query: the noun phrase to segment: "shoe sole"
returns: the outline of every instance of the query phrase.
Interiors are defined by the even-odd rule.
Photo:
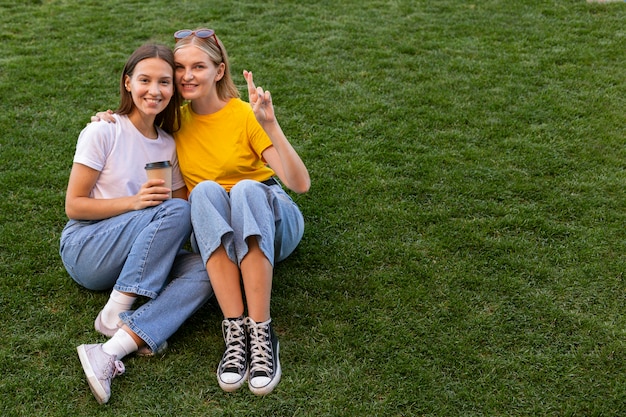
[[[88,355],[84,345],[77,346],[78,355],[88,382],[90,388],[94,396],[99,404],[105,404],[108,400],[106,392],[102,388],[93,370],[89,361]]]
[[[262,395],[266,395],[272,392],[277,385],[280,381],[282,374],[281,366],[280,365],[279,352],[280,348],[277,342],[276,352],[277,364],[276,373],[274,377],[270,382],[270,383],[262,387],[255,387],[249,383],[248,384],[250,390],[253,394],[261,396]]]
[[[242,387],[247,380],[249,374],[249,370],[246,370],[246,372],[241,380],[235,383],[226,383],[221,380],[218,373],[217,376],[218,383],[221,389],[226,392],[233,392],[237,390]]]

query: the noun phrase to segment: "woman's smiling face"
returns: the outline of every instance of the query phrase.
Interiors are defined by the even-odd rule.
[[[221,77],[221,66],[216,65],[204,51],[199,48],[192,45],[189,45],[176,50],[175,55],[176,71],[175,75],[176,85],[179,91],[185,100],[192,100],[207,97],[211,95],[216,95],[215,87],[217,82]]]
[[[165,109],[169,103],[174,93],[174,79],[171,66],[164,60],[157,58],[147,58],[137,63],[132,75],[126,77],[125,85],[127,90],[131,93],[136,110],[145,115],[154,117]]]

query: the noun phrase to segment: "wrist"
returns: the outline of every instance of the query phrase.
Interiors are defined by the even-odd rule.
[[[275,131],[280,129],[280,127],[276,119],[274,119],[270,121],[264,121],[260,124],[263,129],[268,133],[272,131]]]

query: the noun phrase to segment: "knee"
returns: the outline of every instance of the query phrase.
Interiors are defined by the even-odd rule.
[[[164,201],[163,206],[166,207],[169,212],[173,215],[177,217],[184,218],[189,218],[191,213],[191,207],[189,202],[182,199],[175,198]]]
[[[217,183],[217,182],[209,180],[204,181],[196,185],[190,194],[189,201],[193,203],[194,200],[211,200],[217,196],[221,196],[226,193],[222,186]]]
[[[215,193],[224,188],[215,181],[210,180],[206,180],[199,183],[195,186],[190,194],[190,196],[206,195],[210,195]]]
[[[248,200],[246,199],[262,197],[266,194],[265,193],[262,184],[257,181],[251,180],[244,180],[240,181],[232,187],[230,192],[231,200],[234,201],[241,199]]]
[[[115,284],[116,279],[119,274],[119,271],[113,274],[100,273],[95,269],[89,267],[89,272],[80,273],[74,269],[68,270],[73,280],[81,286],[91,291],[103,291],[110,290]]]

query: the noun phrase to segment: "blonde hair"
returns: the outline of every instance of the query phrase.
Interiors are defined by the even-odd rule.
[[[221,42],[216,35],[206,38],[201,38],[191,35],[177,41],[174,50],[174,54],[180,49],[190,45],[198,48],[207,54],[210,60],[217,66],[224,62],[224,75],[216,84],[216,89],[219,99],[223,100],[227,100],[231,98],[239,98],[240,94],[233,80],[230,69],[230,64],[226,50]]]

